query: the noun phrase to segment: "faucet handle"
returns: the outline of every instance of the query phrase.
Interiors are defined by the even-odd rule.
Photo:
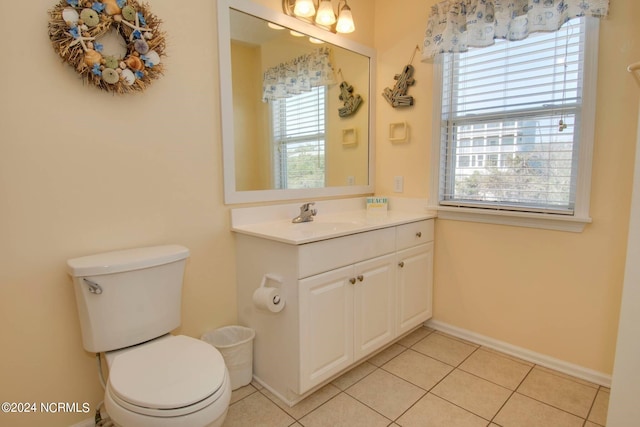
[[[309,208],[313,205],[315,205],[315,202],[307,202],[302,205],[300,209],[301,211],[302,212],[311,211],[314,216],[316,214],[316,210],[314,208],[313,210]]]

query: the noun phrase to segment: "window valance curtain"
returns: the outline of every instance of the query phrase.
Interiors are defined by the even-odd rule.
[[[267,102],[277,99],[286,98],[299,93],[310,91],[314,87],[335,84],[335,73],[330,59],[331,49],[327,47],[323,47],[315,50],[311,53],[300,56],[290,61],[268,69],[264,72],[263,87],[263,96],[262,101]]]
[[[525,39],[531,33],[543,31],[556,31],[566,22],[573,18],[583,16],[603,17],[608,14],[609,0],[446,0],[438,3],[432,7],[425,34],[422,59],[427,60],[439,53],[450,52],[464,52],[470,47],[485,47],[493,44],[495,39],[520,40]]]

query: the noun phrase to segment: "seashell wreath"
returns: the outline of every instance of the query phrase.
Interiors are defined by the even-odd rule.
[[[149,84],[163,74],[161,58],[164,57],[165,43],[164,34],[159,28],[161,21],[149,11],[148,5],[139,3],[134,0],[103,0],[99,1],[79,0],[62,0],[50,11],[49,34],[54,50],[87,81],[103,90],[118,93],[129,93],[145,90]],[[100,42],[101,38],[114,29],[126,44],[126,55],[121,58],[103,51],[103,46]]]

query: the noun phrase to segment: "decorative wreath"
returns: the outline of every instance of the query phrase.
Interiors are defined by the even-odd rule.
[[[148,5],[139,3],[134,0],[62,0],[50,11],[49,34],[55,51],[87,81],[106,91],[118,93],[129,93],[143,90],[155,79],[159,78],[163,72],[162,62],[165,46],[164,34],[159,28],[161,21],[149,11]],[[103,51],[103,46],[100,42],[101,38],[114,29],[123,39],[126,45],[126,55],[120,58]]]

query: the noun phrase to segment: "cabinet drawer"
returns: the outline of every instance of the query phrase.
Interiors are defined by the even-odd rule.
[[[299,249],[299,272],[298,277],[302,278],[369,259],[395,251],[395,229],[391,227],[317,242],[301,245]]]
[[[434,233],[433,220],[427,220],[401,225],[396,228],[396,241],[398,250],[433,241]]]

